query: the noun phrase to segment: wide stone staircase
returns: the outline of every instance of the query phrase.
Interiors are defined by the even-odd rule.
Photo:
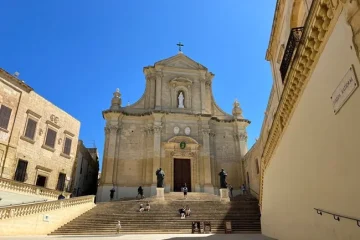
[[[127,200],[102,203],[98,203],[96,207],[90,210],[50,234],[53,235],[92,235],[111,234],[115,233],[117,221],[121,221],[122,228],[121,233],[192,233],[192,221],[206,222],[207,221],[211,223],[211,233],[224,233],[225,229],[225,220],[230,220],[232,225],[232,232],[241,233],[261,233],[260,218],[260,214],[257,200],[250,196],[236,196],[229,202],[220,201],[219,197],[215,195],[203,193],[188,193],[188,197],[185,201],[182,193],[166,193],[164,201],[157,201],[155,197],[139,200]],[[182,206],[189,206],[191,209],[191,216],[181,220],[178,211]],[[148,212],[138,212],[140,203],[146,204],[149,200],[152,209]]]

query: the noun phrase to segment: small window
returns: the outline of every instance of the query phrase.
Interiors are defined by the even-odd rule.
[[[52,148],[55,148],[55,144],[57,132],[49,128],[48,127],[46,138],[45,145]]]
[[[46,176],[38,175],[37,178],[36,182],[36,186],[45,187],[46,185],[47,178]]]
[[[66,137],[65,140],[64,146],[63,153],[67,155],[70,155],[71,149],[72,140],[70,138]]]
[[[57,189],[59,191],[64,191],[65,186],[65,182],[66,174],[62,173],[59,173],[58,181],[57,186],[56,190]]]
[[[14,179],[15,181],[24,182],[26,177],[26,173],[28,162],[23,160],[19,160],[18,163],[15,174],[15,178]]]
[[[260,172],[259,164],[258,159],[254,160],[256,161],[256,169],[258,175]]]
[[[7,107],[3,105],[1,105],[0,112],[0,128],[7,129],[9,124],[11,113],[12,109]]]
[[[28,118],[28,119],[25,132],[25,137],[26,137],[30,139],[34,140],[35,134],[37,123],[36,121],[30,118]]]

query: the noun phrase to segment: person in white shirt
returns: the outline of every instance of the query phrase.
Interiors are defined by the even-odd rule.
[[[119,233],[121,228],[121,224],[119,220],[118,223],[116,226],[117,235]]]

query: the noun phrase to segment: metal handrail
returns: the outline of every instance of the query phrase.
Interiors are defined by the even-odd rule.
[[[255,191],[253,189],[249,188],[250,190],[250,192],[252,192],[256,194],[258,196],[260,195]]]
[[[322,213],[326,213],[333,216],[334,220],[339,221],[340,221],[340,218],[343,218],[356,221],[359,228],[360,226],[360,219],[358,219],[351,217],[346,216],[334,213],[329,212],[321,209],[315,208],[314,209],[316,210],[317,214],[322,215]]]

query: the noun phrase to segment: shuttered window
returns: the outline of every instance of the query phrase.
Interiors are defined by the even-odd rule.
[[[71,149],[71,145],[72,141],[71,139],[66,137],[65,139],[64,150],[63,148],[63,153],[67,155],[70,155]]]
[[[30,118],[28,118],[27,124],[25,132],[25,137],[26,137],[33,140],[35,136],[35,132],[37,123],[36,121]]]
[[[3,105],[1,105],[0,112],[0,128],[7,129],[8,127],[11,114],[11,108],[9,108]]]
[[[18,163],[15,174],[15,179],[13,180],[17,181],[24,182],[26,177],[26,173],[28,162],[23,160],[19,160]]]
[[[45,145],[52,148],[56,148],[55,147],[56,133],[57,135],[56,131],[52,130],[53,129],[48,128],[46,138]]]

